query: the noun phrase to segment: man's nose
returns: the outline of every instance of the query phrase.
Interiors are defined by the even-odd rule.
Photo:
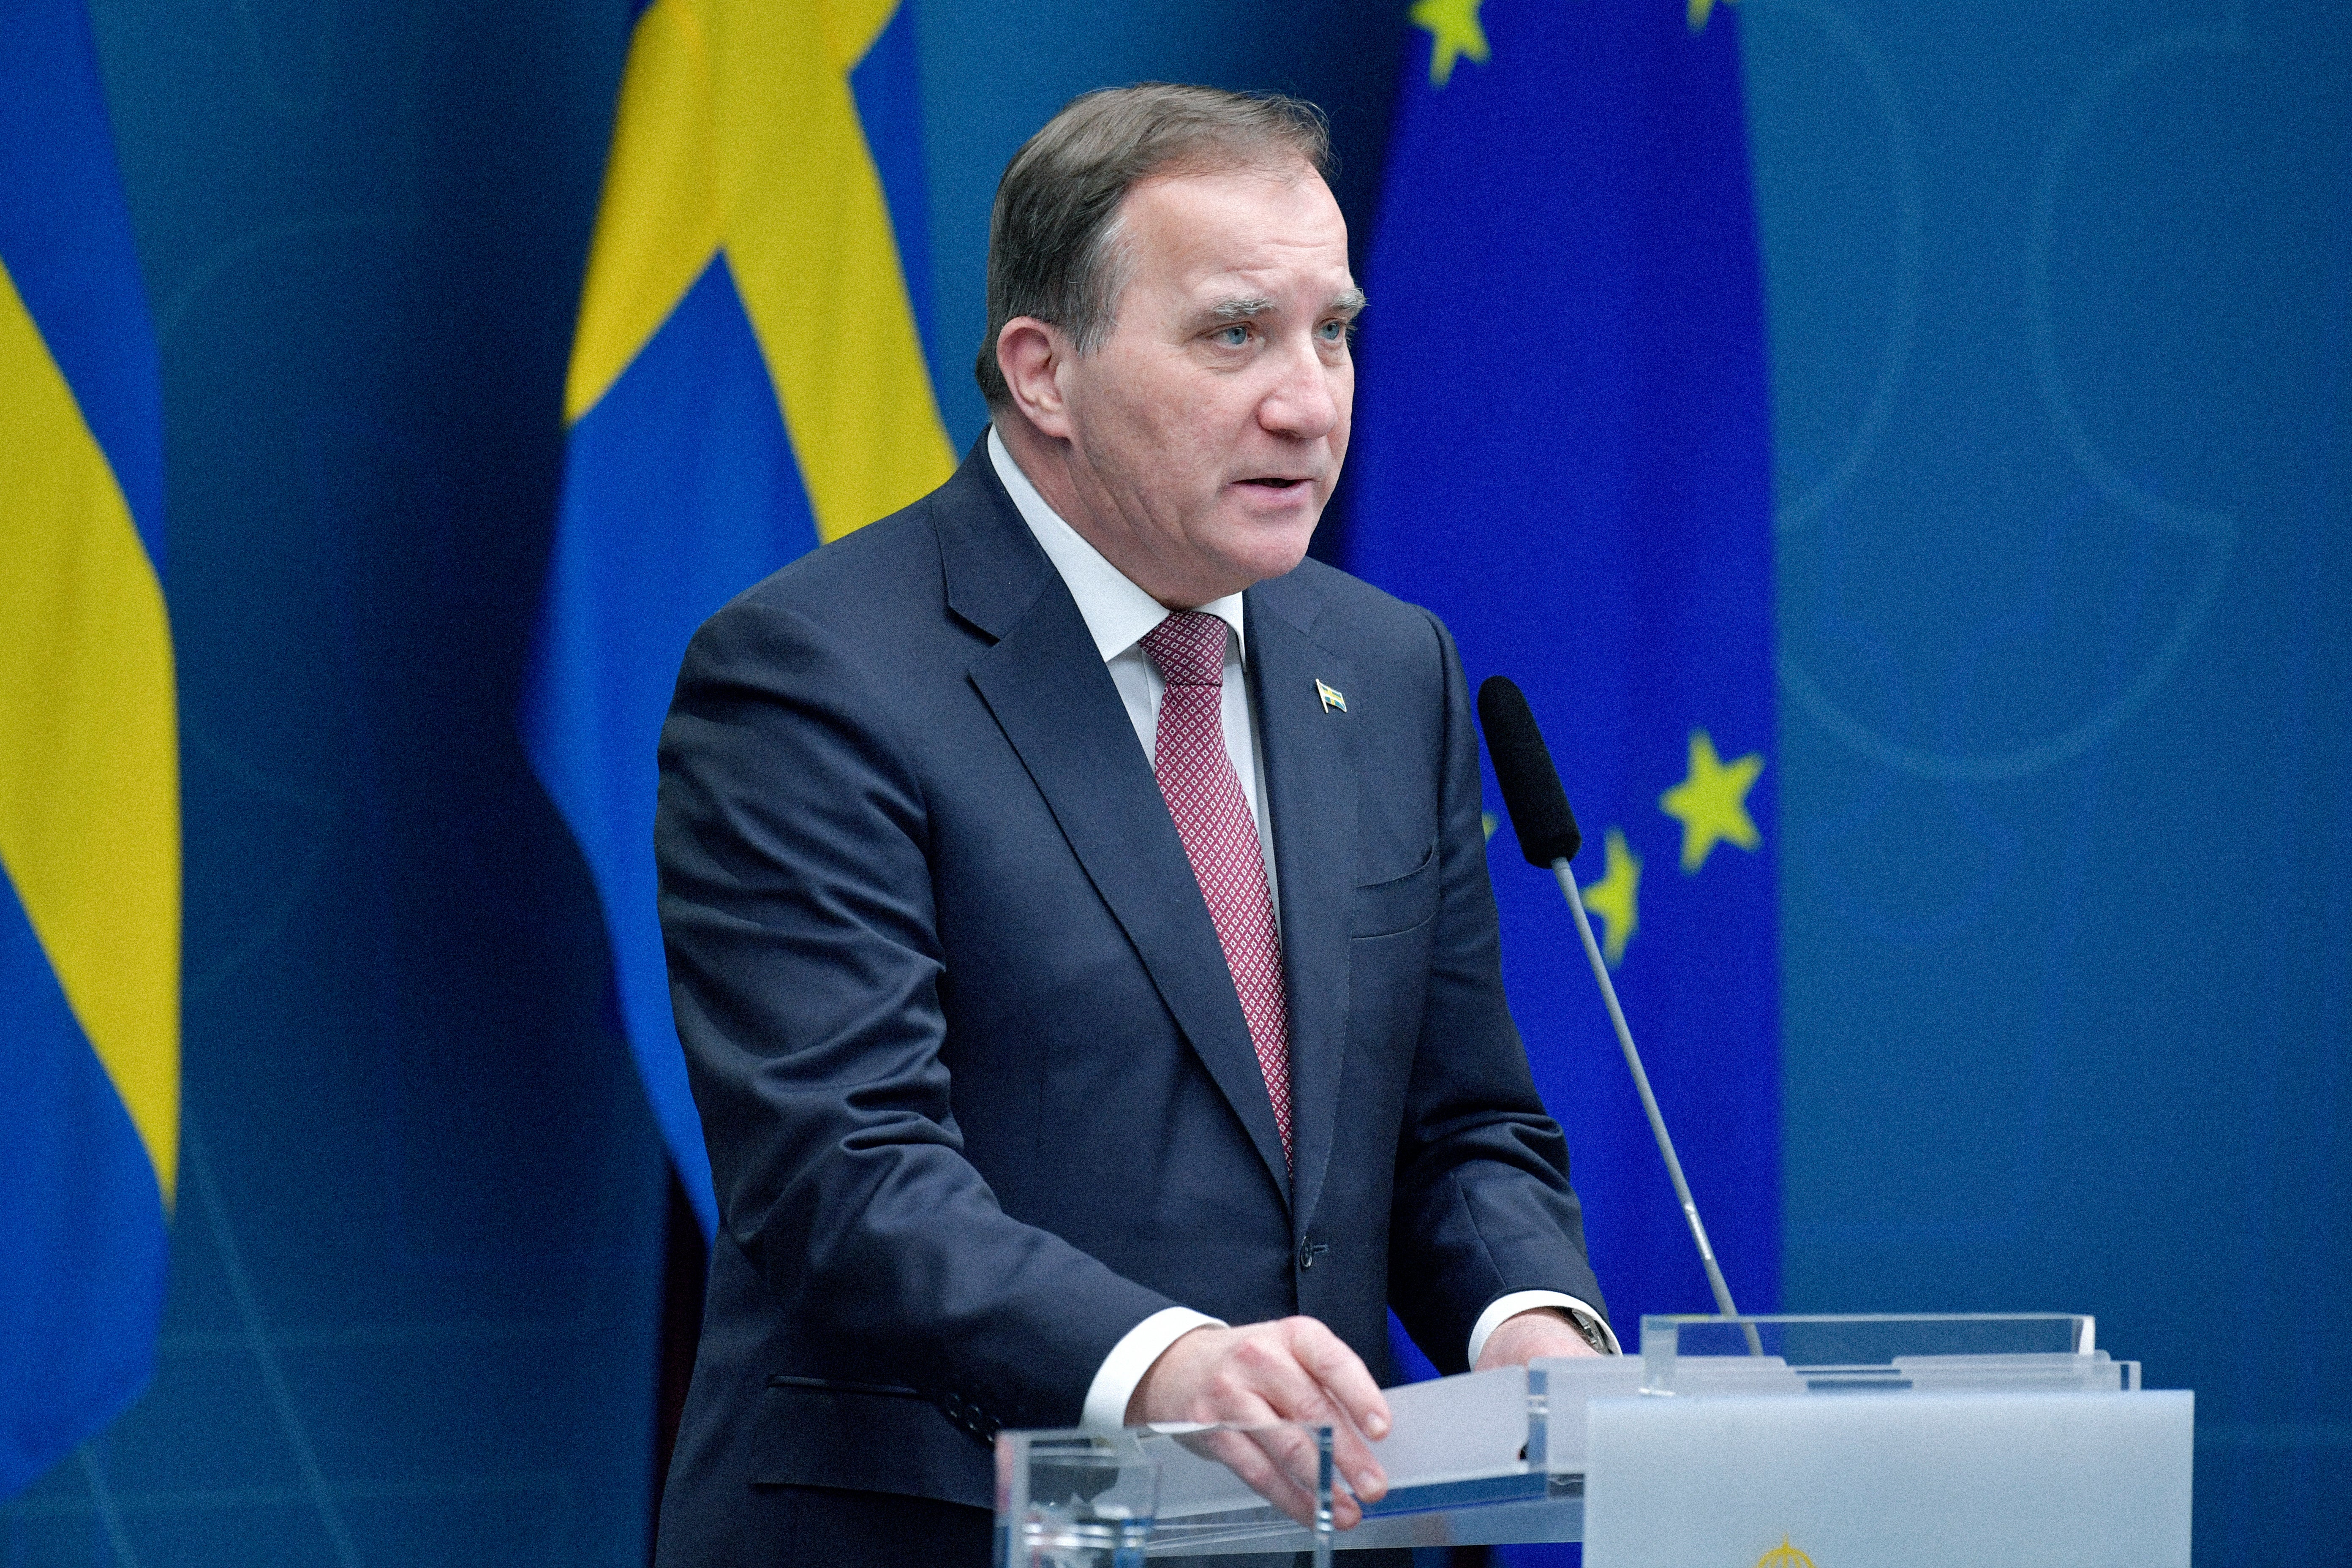
[[[1303,341],[1286,345],[1279,357],[1276,380],[1259,405],[1259,422],[1271,433],[1293,438],[1314,440],[1332,433],[1343,415],[1333,368],[1326,364],[1311,342]]]

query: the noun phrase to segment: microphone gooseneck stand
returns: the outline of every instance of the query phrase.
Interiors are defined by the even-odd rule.
[[[1595,939],[1570,863],[1582,841],[1547,746],[1520,690],[1506,677],[1495,676],[1481,684],[1477,707],[1514,831],[1528,861],[1553,873],[1572,912],[1574,923],[1679,1204],[1689,1226],[1718,1310],[1727,1319],[1739,1316],[1715,1254],[1618,998],[1601,950]],[[1753,1324],[1742,1324],[1750,1355],[1764,1354],[1759,1332]]]

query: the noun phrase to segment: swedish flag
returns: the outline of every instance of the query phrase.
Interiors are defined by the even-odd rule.
[[[1369,262],[1349,563],[1362,574],[1442,614],[1474,678],[1507,672],[1528,690],[1589,838],[1576,864],[1627,1010],[1733,1291],[1745,1310],[1769,1310],[1779,1298],[1779,1088],[1770,463],[1761,297],[1734,11],[1691,0],[1573,6],[1546,0],[1422,0]],[[1594,1266],[1621,1330],[1643,1311],[1713,1310],[1709,1291],[1552,879],[1522,864],[1504,827],[1492,857],[1510,995],[1547,1102],[1569,1131]]]
[[[582,847],[602,901],[622,1019],[661,1130],[707,1233],[716,1222],[710,1177],[668,1003],[652,850],[658,732],[686,644],[699,623],[735,594],[803,552],[909,502],[945,479],[954,465],[923,357],[916,302],[927,299],[913,16],[896,0],[654,0],[635,19],[567,386],[568,458],[561,514],[521,723],[534,769]]]
[[[119,1413],[142,1389],[152,1367],[177,1157],[181,881],[174,671],[163,591],[163,496],[159,364],[82,0],[13,0],[0,10],[0,1499],[10,1495]]]

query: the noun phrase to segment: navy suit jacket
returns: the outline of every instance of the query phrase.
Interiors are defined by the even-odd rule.
[[[1597,1304],[1560,1131],[1541,1107],[1503,997],[1472,725],[1459,659],[1435,617],[1314,561],[1245,594],[1245,643],[1271,811],[1292,1032],[1296,1173],[1287,1164],[1234,987],[1180,840],[1120,699],[1073,600],[997,480],[982,443],[941,489],[776,574],[720,610],[691,643],[662,738],[657,853],[675,1011],[711,1155],[720,1214],[703,1335],[664,1504],[664,1562],[684,1562],[763,1482],[853,1488],[988,1506],[996,1427],[1074,1426],[1098,1363],[1144,1316],[1179,1303],[1240,1323],[1305,1312],[1324,1321],[1389,1382],[1388,1305],[1444,1368],[1459,1371],[1476,1316],[1503,1292],[1549,1287]]]

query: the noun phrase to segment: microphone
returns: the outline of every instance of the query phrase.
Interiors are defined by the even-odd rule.
[[[1522,692],[1509,679],[1495,675],[1482,683],[1477,700],[1478,714],[1510,819],[1524,855],[1530,864],[1544,869],[1573,858],[1580,847],[1580,836],[1548,748]]]
[[[1725,1318],[1738,1315],[1704,1226],[1613,986],[1602,952],[1593,935],[1570,862],[1582,842],[1551,756],[1523,693],[1513,681],[1498,674],[1482,682],[1477,700],[1478,714],[1507,811],[1524,856],[1532,865],[1551,869],[1571,910],[1575,924],[1656,1142],[1695,1241],[1718,1310]],[[1744,1326],[1751,1355],[1764,1353],[1753,1324]]]

